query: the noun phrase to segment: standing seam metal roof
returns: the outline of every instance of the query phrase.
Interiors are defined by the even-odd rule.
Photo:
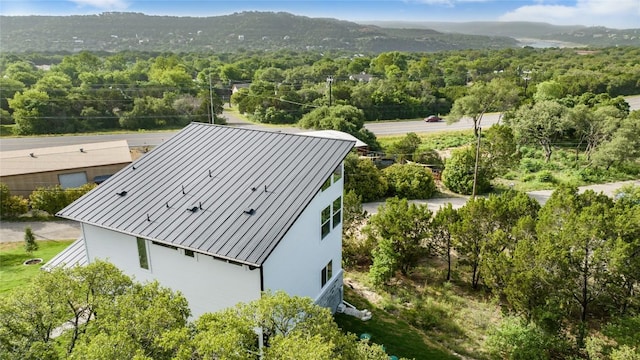
[[[260,266],[317,193],[324,182],[341,162],[355,143],[351,141],[228,127],[196,123],[192,123],[152,151],[120,171],[95,189],[61,211],[56,215],[66,218],[156,241],[194,250],[221,258],[256,266]]]

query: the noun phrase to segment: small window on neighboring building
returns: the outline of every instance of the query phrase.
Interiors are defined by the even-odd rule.
[[[137,240],[137,244],[139,259],[139,263],[141,268],[146,269],[148,270],[149,268],[148,256],[146,244],[146,240],[138,237]]]
[[[184,251],[184,255],[190,257],[195,257],[195,255],[194,251],[186,249]]]
[[[321,217],[321,237],[323,238],[330,232],[331,226],[330,221],[331,223],[331,210],[330,206],[329,206],[322,210]]]
[[[322,269],[321,276],[321,287],[324,287],[328,281],[332,278],[332,260]]]
[[[342,165],[338,165],[334,171],[333,174],[333,183],[334,183],[341,179],[342,175]]]
[[[329,177],[323,184],[321,188],[321,191],[325,191],[327,189],[331,186],[331,177]]]
[[[334,228],[340,224],[341,220],[341,209],[342,205],[341,201],[341,197],[338,197],[333,203],[332,208],[333,206],[333,228]]]

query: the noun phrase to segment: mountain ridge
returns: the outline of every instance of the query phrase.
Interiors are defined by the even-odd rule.
[[[640,46],[640,29],[618,30],[599,27],[560,26],[543,23],[513,22],[475,22],[457,23],[435,22],[375,22],[359,23],[331,18],[314,18],[283,12],[246,11],[211,17],[195,17],[156,15],[128,12],[107,12],[95,15],[48,16],[0,16],[0,49],[4,52],[75,52],[84,50],[113,52],[129,50],[163,52],[220,52],[289,50],[342,51],[360,53],[377,53],[391,51],[433,52],[451,50],[504,48],[525,46],[528,42],[519,42],[517,38],[541,39],[589,46]]]

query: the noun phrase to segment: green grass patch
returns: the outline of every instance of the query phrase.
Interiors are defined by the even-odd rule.
[[[29,282],[31,278],[38,274],[42,265],[43,265],[73,242],[75,240],[60,240],[56,241],[37,241],[39,249],[29,256],[24,249],[24,242],[0,243],[0,297],[5,295],[13,289],[25,284]],[[43,263],[32,265],[23,265],[23,262],[32,258],[43,258]]]
[[[450,148],[462,146],[474,142],[473,130],[447,130],[447,131],[424,133],[419,133],[415,134],[422,140],[419,149],[429,149],[442,150]],[[392,144],[401,140],[404,136],[392,135],[394,136],[381,136],[377,138],[383,149],[388,149]]]
[[[373,315],[372,319],[367,321],[363,321],[354,317],[342,314],[336,314],[335,319],[339,326],[345,331],[353,333],[359,336],[364,333],[371,334],[371,341],[384,346],[388,354],[400,357],[419,359],[458,359],[445,350],[439,348],[435,345],[430,345],[427,343],[428,339],[419,331],[403,320],[398,318],[375,306],[349,288],[345,286],[345,300],[356,306],[359,309],[369,309]]]
[[[545,162],[543,153],[538,147],[521,147],[522,158],[519,165],[500,178],[493,180],[494,187],[499,190],[512,187],[520,191],[528,191],[553,189],[562,184],[577,186],[637,179],[640,174],[640,163],[626,164],[622,167],[612,166],[608,169],[590,167],[589,162],[581,152],[577,157],[574,149],[565,149],[561,148],[555,149],[549,162]]]

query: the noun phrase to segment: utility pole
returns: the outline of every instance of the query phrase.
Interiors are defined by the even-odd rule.
[[[332,87],[333,77],[328,75],[327,80],[329,91],[329,107],[333,106],[332,105]]]
[[[479,163],[480,146],[481,142],[481,129],[479,126],[478,131],[475,161],[474,171],[473,186],[472,194],[472,198],[475,199],[476,195],[477,180]]]
[[[213,99],[212,88],[212,84],[211,75],[209,72],[209,81],[210,99],[210,104],[211,120],[211,124],[215,124],[214,119],[215,116],[214,111]]]

